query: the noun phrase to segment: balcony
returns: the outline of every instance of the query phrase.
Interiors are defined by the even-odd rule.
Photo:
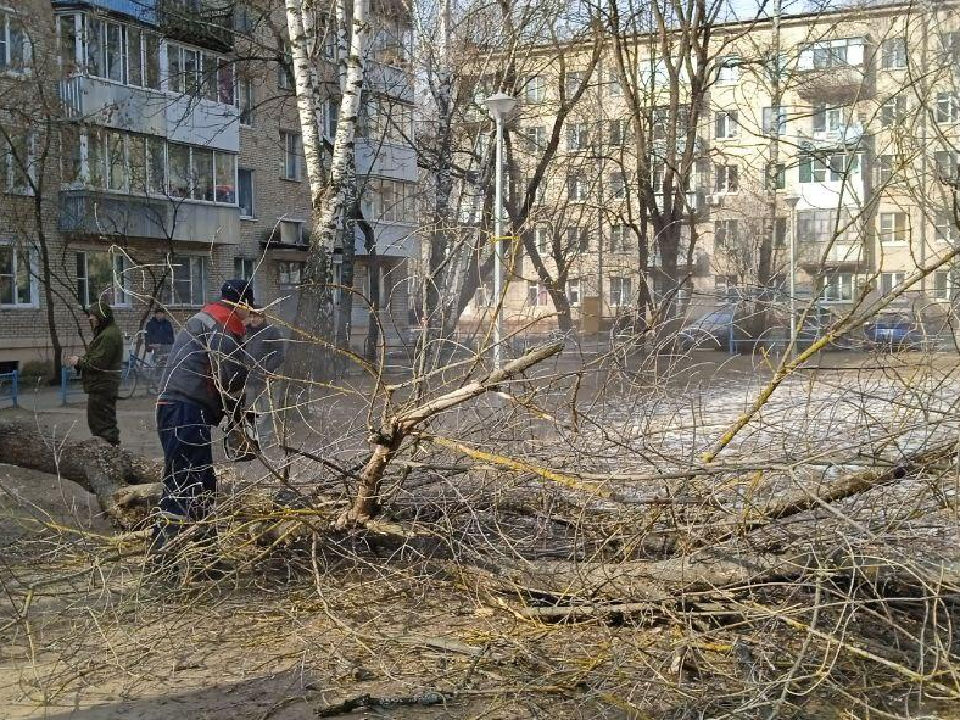
[[[157,18],[161,31],[169,38],[224,52],[230,51],[234,46],[233,23],[234,3],[230,0],[155,0],[157,8]]]
[[[239,110],[235,107],[192,96],[175,94],[117,83],[86,75],[75,75],[60,82],[60,96],[65,118],[130,132],[164,137],[172,141],[229,152],[240,152]]]
[[[239,234],[239,208],[235,207],[160,198],[114,194],[91,190],[66,190],[59,193],[58,229],[62,232],[77,235],[109,236],[183,242],[195,242],[201,245],[234,243]]]
[[[873,76],[865,66],[848,66],[844,66],[807,70],[797,78],[796,91],[799,97],[813,104],[824,104],[834,106],[844,105],[854,101],[870,99],[875,95],[875,84]]]
[[[817,268],[823,260],[825,267],[854,267],[863,265],[867,261],[864,246],[861,241],[850,241],[838,240],[832,243],[824,242],[810,242],[798,241],[796,249],[798,263],[804,266]]]
[[[110,12],[128,16],[145,23],[156,25],[156,0],[87,0],[87,2],[96,8]],[[76,5],[75,0],[54,0],[53,7]]]

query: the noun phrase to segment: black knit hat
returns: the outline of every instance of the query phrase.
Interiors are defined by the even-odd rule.
[[[235,303],[241,303],[249,306],[253,306],[255,302],[252,286],[249,281],[239,278],[235,278],[226,281],[221,288],[221,296],[223,300]]]

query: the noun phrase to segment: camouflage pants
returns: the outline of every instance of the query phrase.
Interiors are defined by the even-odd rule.
[[[117,423],[116,409],[117,401],[117,392],[112,390],[105,391],[93,391],[88,393],[87,410],[87,420],[89,429],[92,435],[102,438],[114,446],[120,446],[120,435]]]

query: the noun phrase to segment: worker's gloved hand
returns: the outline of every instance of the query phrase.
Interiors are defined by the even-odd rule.
[[[242,422],[232,422],[228,425],[224,441],[224,450],[228,458],[236,462],[249,462],[255,459],[260,451],[259,444],[255,437],[247,431],[247,425]]]

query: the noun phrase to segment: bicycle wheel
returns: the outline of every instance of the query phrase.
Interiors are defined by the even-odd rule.
[[[131,364],[121,377],[121,383],[119,393],[119,398],[128,399],[133,397],[136,391],[139,379],[140,372],[135,364]]]

